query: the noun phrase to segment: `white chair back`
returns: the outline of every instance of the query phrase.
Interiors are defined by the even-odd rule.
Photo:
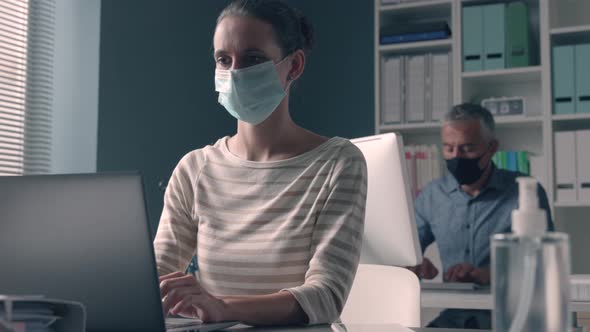
[[[395,323],[409,327],[420,327],[420,282],[414,273],[404,268],[391,266],[367,264],[360,264],[348,298],[341,315],[342,322],[346,324],[388,324]]]

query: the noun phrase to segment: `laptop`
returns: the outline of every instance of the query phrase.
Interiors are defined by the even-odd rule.
[[[168,326],[168,331],[210,331],[234,325],[238,322],[225,322],[218,324],[203,324],[200,320],[177,318],[171,319],[165,326],[151,234],[145,205],[142,180],[138,173],[119,173],[114,174],[85,174],[0,177],[0,293],[23,295],[43,295],[47,297],[78,301],[86,306],[88,331],[164,331]]]
[[[481,285],[471,282],[439,282],[425,281],[421,281],[421,290],[439,290],[462,291],[471,291],[481,289],[486,289],[490,286]]]

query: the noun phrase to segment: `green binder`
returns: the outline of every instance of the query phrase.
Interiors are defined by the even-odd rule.
[[[581,113],[590,113],[590,44],[580,44],[575,46],[575,53],[576,93],[576,112]]]
[[[568,114],[575,113],[575,104],[574,100],[575,88],[574,63],[574,46],[568,45],[570,46],[554,46],[552,51],[553,59],[552,73],[553,93],[553,114]]]
[[[483,19],[483,10],[482,6],[465,6],[462,10],[462,41],[463,63],[463,72],[475,71],[479,71],[483,70]]]
[[[524,151],[518,151],[517,154],[517,161],[518,171],[526,175],[530,175],[530,166],[528,156],[528,152]]]
[[[483,5],[483,30],[484,52],[484,70],[488,70],[501,69],[505,68],[505,4],[499,4]]]
[[[530,44],[528,20],[528,9],[525,3],[521,2],[514,2],[506,5],[506,20],[505,24],[506,28],[506,67],[511,68],[529,66],[531,63]]]
[[[505,151],[497,151],[495,155],[496,160],[495,162],[496,166],[500,169],[507,169],[507,152]]]

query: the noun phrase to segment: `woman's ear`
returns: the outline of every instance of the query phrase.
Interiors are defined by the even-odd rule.
[[[293,53],[291,63],[291,67],[287,75],[287,80],[288,82],[297,80],[302,74],[305,66],[305,54],[302,50],[298,50]]]

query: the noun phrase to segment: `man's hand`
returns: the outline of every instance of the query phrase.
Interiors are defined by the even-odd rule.
[[[204,289],[200,285],[194,276],[185,274],[180,272],[176,272],[159,277],[163,309],[165,314],[173,314],[188,317],[200,318],[203,322],[218,322],[226,320],[227,306],[223,300],[211,295]]]
[[[421,264],[416,266],[406,268],[413,272],[421,279],[432,279],[438,275],[438,271],[437,269],[431,261],[427,258],[423,258],[423,260]]]
[[[444,276],[444,281],[455,282],[474,282],[480,285],[490,285],[490,268],[476,268],[468,263],[464,263],[455,265],[448,269]]]

